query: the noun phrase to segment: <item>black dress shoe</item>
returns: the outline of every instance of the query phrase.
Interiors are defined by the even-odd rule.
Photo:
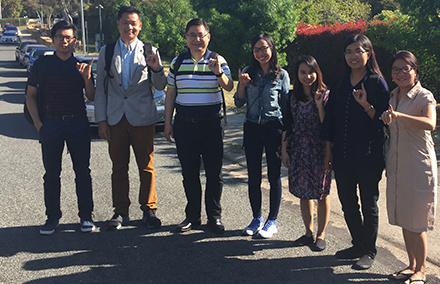
[[[326,247],[326,241],[323,239],[317,238],[315,244],[315,250],[317,251],[321,251],[325,249]]]
[[[225,229],[221,221],[221,219],[216,219],[213,221],[208,221],[207,225],[214,234],[224,234],[225,230]]]
[[[116,230],[120,229],[123,225],[126,225],[129,221],[129,214],[115,213],[107,224],[107,225],[106,229],[111,231],[112,230]]]
[[[304,235],[294,241],[294,246],[296,247],[309,245],[314,243],[314,239],[313,236],[308,236]]]
[[[362,250],[354,246],[351,247],[343,250],[341,250],[336,252],[335,256],[339,259],[354,259],[359,258],[363,256],[363,254]]]
[[[201,222],[200,220],[196,221],[191,221],[191,220],[187,218],[182,222],[175,228],[175,232],[178,233],[186,232],[191,230],[192,229],[197,227],[200,226]]]
[[[358,270],[364,270],[369,269],[372,265],[375,259],[368,255],[363,255],[352,267],[353,269]]]

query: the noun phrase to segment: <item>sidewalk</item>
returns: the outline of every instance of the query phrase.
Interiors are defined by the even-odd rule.
[[[379,185],[380,191],[380,196],[378,204],[379,208],[379,226],[378,247],[386,248],[394,253],[399,249],[399,254],[403,254],[400,258],[402,262],[408,263],[403,240],[402,231],[400,227],[389,225],[388,220],[386,206],[386,179],[385,172]],[[246,169],[246,160],[242,146],[244,114],[239,114],[229,111],[227,115],[228,124],[225,128],[224,151],[226,159]],[[438,223],[434,230],[427,233],[428,239],[428,262],[434,266],[427,269],[429,274],[436,274],[439,276],[440,270],[440,246],[438,242],[440,239],[440,227]],[[331,210],[330,223],[336,221],[340,224],[343,223],[346,230],[347,236],[349,233],[346,227],[337,193],[336,182],[333,180],[330,194],[331,202]],[[282,165],[282,177],[283,193],[282,197],[284,201],[288,201],[299,206],[299,199],[293,196],[288,190],[287,169]],[[263,168],[263,188],[268,190],[268,187],[265,168]],[[440,203],[437,204],[436,221],[440,222]],[[265,159],[263,159],[263,167],[265,167]],[[331,220],[336,217],[339,220]],[[435,273],[432,269],[438,271]],[[378,255],[380,257],[380,250]]]

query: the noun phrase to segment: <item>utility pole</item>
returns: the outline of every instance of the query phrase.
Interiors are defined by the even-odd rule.
[[[103,39],[102,26],[102,22],[101,9],[103,9],[103,7],[100,3],[98,6],[99,8],[99,12],[100,28],[100,41],[99,50],[103,45]]]
[[[82,36],[83,53],[86,54],[86,48],[85,41],[86,43],[85,37],[86,39],[85,32],[85,28],[84,13],[83,0],[81,0],[81,8],[82,14],[81,18],[82,24],[81,22],[82,30]]]
[[[0,19],[2,19],[2,6],[1,3],[2,5],[2,0],[0,0]]]

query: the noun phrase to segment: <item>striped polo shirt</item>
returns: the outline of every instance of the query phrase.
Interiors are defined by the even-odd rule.
[[[184,58],[175,76],[174,67],[177,57],[173,59],[167,79],[167,88],[177,88],[177,94],[175,104],[177,114],[188,117],[205,117],[214,115],[220,112],[222,100],[221,88],[215,75],[208,67],[209,59],[212,53],[207,49],[206,53],[201,60],[197,62],[193,59],[189,50],[184,54]],[[222,69],[226,76],[231,77],[230,69],[225,59],[219,55],[218,58]]]

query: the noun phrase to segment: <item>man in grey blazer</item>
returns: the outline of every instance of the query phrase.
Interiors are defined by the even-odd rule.
[[[129,221],[129,190],[128,169],[130,153],[130,144],[133,149],[138,167],[140,178],[140,186],[139,199],[140,207],[143,212],[143,222],[150,228],[157,228],[161,227],[161,221],[156,217],[157,199],[155,188],[155,172],[153,164],[153,140],[155,132],[154,124],[157,115],[151,86],[159,90],[163,90],[166,84],[166,79],[157,49],[153,47],[148,56],[144,57],[144,44],[137,37],[142,26],[141,13],[135,6],[122,6],[118,13],[117,27],[120,33],[120,37],[114,47],[114,51],[108,77],[105,68],[105,50],[109,45],[102,48],[99,55],[95,99],[95,118],[98,123],[98,132],[100,137],[108,141],[110,157],[112,161],[112,194],[114,213],[106,228],[112,230],[118,229]]]

